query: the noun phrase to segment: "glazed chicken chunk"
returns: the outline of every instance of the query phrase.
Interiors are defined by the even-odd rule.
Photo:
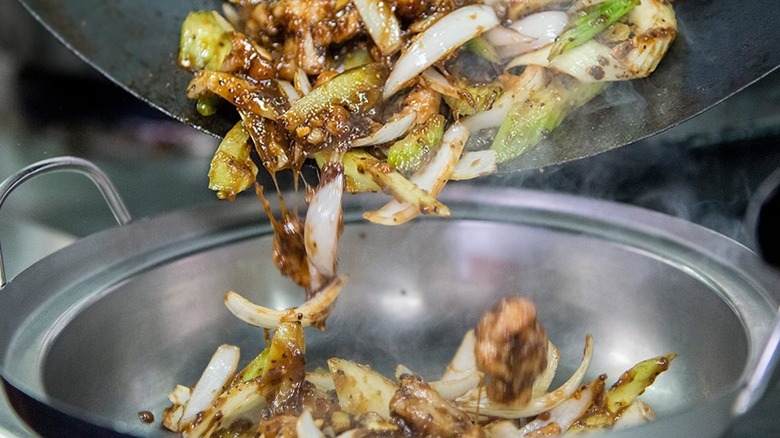
[[[548,336],[538,321],[534,304],[528,299],[514,297],[503,299],[490,311],[485,314],[478,324],[475,331],[476,338],[475,351],[478,368],[488,376],[487,395],[491,400],[503,403],[514,403],[523,404],[530,400],[533,383],[543,372],[547,366]]]
[[[408,431],[413,436],[460,437],[474,438],[484,436],[481,432],[479,427],[473,424],[468,415],[440,395],[418,376],[409,374],[400,375],[400,388],[391,399],[390,406],[392,416],[404,431]]]

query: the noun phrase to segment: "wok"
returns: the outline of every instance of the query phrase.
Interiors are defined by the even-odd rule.
[[[625,145],[667,129],[704,111],[759,79],[780,65],[780,33],[780,11],[775,0],[676,0],[674,4],[678,17],[680,34],[656,72],[648,78],[627,84],[616,84],[603,95],[570,117],[544,144],[529,151],[503,170],[518,170],[542,167],[587,157]],[[212,117],[202,117],[196,112],[194,102],[185,98],[185,89],[192,75],[176,67],[180,25],[188,12],[197,9],[219,9],[222,0],[97,0],[73,2],[54,0],[20,0],[32,13],[67,46],[108,77],[131,93],[173,117],[204,131],[221,136],[238,120],[235,112],[229,109]]]
[[[671,367],[642,397],[656,409],[659,420],[626,432],[634,436],[718,436],[762,395],[771,374],[780,332],[777,327],[780,275],[743,246],[712,231],[672,217],[624,205],[550,193],[451,184],[441,196],[455,216],[448,220],[426,218],[396,228],[365,224],[360,213],[383,203],[382,196],[346,196],[345,224],[340,253],[340,270],[351,275],[324,332],[307,331],[308,366],[315,367],[334,355],[368,363],[388,376],[400,362],[430,379],[438,378],[464,333],[502,296],[530,296],[537,304],[540,320],[563,354],[559,376],[569,375],[578,364],[585,336],[592,333],[596,346],[588,379],[605,372],[613,379],[637,361],[671,351],[680,354]],[[166,436],[159,423],[167,392],[178,383],[193,385],[215,348],[223,342],[241,346],[244,363],[263,348],[263,332],[237,320],[222,306],[224,292],[235,289],[253,301],[281,308],[301,302],[303,293],[277,272],[270,259],[271,229],[255,199],[239,199],[232,203],[210,204],[149,219],[142,219],[88,236],[29,267],[0,288],[0,373],[14,409],[41,435],[114,435]],[[0,187],[0,200],[22,181],[45,170],[75,169],[94,177],[100,171],[78,159],[54,159],[21,171]],[[128,219],[110,186],[103,186],[120,220]],[[140,422],[138,411],[152,411],[157,419],[152,425]]]

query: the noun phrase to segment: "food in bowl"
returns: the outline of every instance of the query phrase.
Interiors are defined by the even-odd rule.
[[[263,436],[268,437],[349,437],[372,436],[403,437],[431,436],[546,437],[629,427],[655,419],[653,409],[638,398],[672,362],[676,355],[668,354],[642,361],[624,373],[607,389],[604,374],[583,385],[593,351],[593,339],[587,335],[582,361],[572,375],[556,389],[550,390],[561,356],[538,321],[533,303],[527,299],[512,297],[502,300],[482,318],[475,328],[466,333],[453,358],[439,380],[427,381],[401,364],[397,366],[395,380],[388,379],[365,365],[339,358],[328,359],[328,370],[306,371],[306,346],[301,322],[293,320],[281,322],[264,350],[239,372],[239,348],[224,344],[217,349],[199,380],[192,388],[179,385],[169,395],[172,405],[163,414],[164,427],[188,437]]]

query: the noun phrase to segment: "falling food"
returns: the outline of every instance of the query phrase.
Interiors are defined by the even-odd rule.
[[[337,249],[342,226],[341,201],[342,193],[379,192],[391,198],[383,207],[363,214],[368,221],[385,225],[401,225],[421,215],[450,216],[450,209],[435,199],[449,181],[473,179],[497,172],[502,166],[542,143],[570,114],[600,94],[610,82],[642,78],[652,74],[678,33],[674,10],[667,0],[537,1],[531,2],[507,0],[475,1],[284,0],[264,2],[238,0],[223,4],[223,11],[194,11],[185,18],[180,37],[179,65],[194,74],[187,91],[203,115],[214,114],[222,106],[234,107],[240,118],[215,152],[209,173],[210,186],[222,199],[231,199],[252,186],[261,167],[275,179],[278,171],[288,170],[308,190],[309,207],[303,227],[287,227],[301,222],[295,210],[288,210],[277,187],[284,217],[273,218],[266,199],[262,199],[280,243],[274,252],[281,271],[303,287],[310,300],[337,276]],[[302,165],[311,159],[321,171],[318,184],[301,179]]]
[[[550,391],[563,355],[540,325],[533,302],[515,296],[502,301],[468,332],[440,378],[429,380],[399,363],[395,379],[386,378],[367,365],[332,357],[326,370],[307,370],[303,327],[323,329],[348,276],[338,273],[338,244],[343,226],[342,198],[344,193],[377,192],[389,198],[383,206],[362,216],[371,223],[401,225],[423,215],[450,217],[450,208],[436,199],[449,181],[477,178],[497,172],[502,166],[543,142],[568,116],[600,94],[610,82],[642,78],[652,73],[678,33],[673,9],[666,0],[525,1],[287,0],[258,2],[241,0],[224,4],[222,12],[194,10],[183,22],[178,63],[194,74],[186,93],[204,116],[233,107],[239,119],[215,152],[209,172],[210,187],[219,198],[231,200],[253,185],[274,230],[274,260],[280,271],[304,289],[306,298],[300,306],[280,310],[253,303],[235,290],[225,294],[225,305],[239,320],[273,333],[264,349],[240,371],[238,347],[220,345],[199,380],[191,387],[179,385],[168,395],[172,405],[163,413],[163,426],[186,437],[301,436],[311,437],[544,436],[626,427],[654,419],[652,408],[637,398],[675,358],[673,353],[639,362],[607,389],[605,374],[586,381],[595,346],[591,335],[585,335],[582,357],[572,375]],[[255,181],[262,168],[276,181],[278,171],[292,171],[296,190],[302,181],[308,205],[304,220],[286,204],[280,188],[275,185],[282,217],[275,217],[263,190]],[[315,162],[320,172],[316,182],[302,178],[303,163]]]

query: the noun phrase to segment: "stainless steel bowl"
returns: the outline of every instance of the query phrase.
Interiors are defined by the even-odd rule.
[[[396,228],[365,224],[360,214],[384,201],[381,196],[345,196],[345,228],[340,249],[340,270],[351,275],[324,332],[307,331],[308,357],[313,368],[334,355],[368,363],[388,375],[399,362],[431,379],[439,376],[465,331],[502,296],[525,295],[536,301],[541,321],[562,352],[561,377],[571,373],[578,363],[586,334],[592,334],[596,343],[590,377],[606,372],[613,378],[637,361],[669,351],[680,354],[671,367],[643,397],[656,409],[659,421],[626,432],[634,436],[717,436],[761,395],[769,378],[779,333],[774,333],[780,299],[780,276],[746,248],[714,232],[674,218],[633,207],[563,195],[513,189],[481,188],[452,184],[440,197],[454,212],[450,220],[424,218]],[[221,304],[225,291],[236,290],[258,303],[279,307],[293,306],[302,300],[302,292],[279,274],[270,262],[271,230],[256,200],[248,199],[182,211],[152,219],[145,219],[89,236],[31,266],[0,289],[0,371],[13,406],[38,432],[76,435],[111,432],[147,436],[167,435],[158,424],[168,391],[178,383],[193,384],[216,347],[225,342],[241,346],[246,361],[263,347],[263,333],[236,320]],[[136,413],[151,410],[159,420],[144,425]]]

